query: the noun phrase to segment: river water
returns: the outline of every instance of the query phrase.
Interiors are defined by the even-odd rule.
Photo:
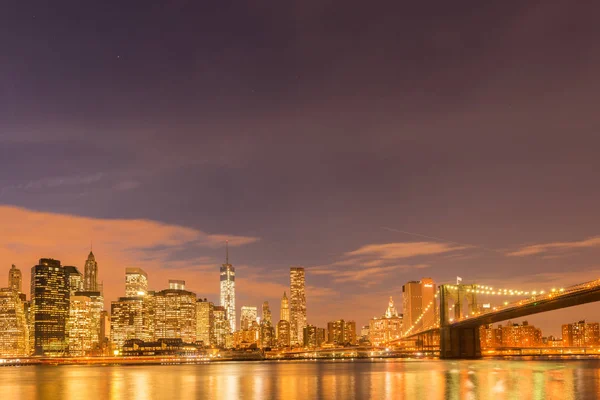
[[[600,399],[600,360],[537,361],[533,360],[479,360],[475,361],[405,360],[378,360],[374,361],[331,361],[227,362],[198,365],[136,366],[37,366],[0,368],[0,400],[57,399],[63,400],[80,399],[262,399],[539,399]]]

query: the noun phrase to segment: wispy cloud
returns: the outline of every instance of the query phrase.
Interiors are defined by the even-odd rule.
[[[165,287],[168,279],[184,279],[204,293],[214,293],[218,291],[218,261],[211,259],[212,248],[224,245],[225,238],[229,239],[230,246],[240,246],[256,242],[260,238],[227,234],[210,234],[194,228],[140,219],[104,219],[35,211],[9,206],[0,206],[0,219],[6,229],[0,229],[0,259],[20,266],[26,281],[29,277],[25,271],[39,258],[48,257],[59,259],[66,265],[82,266],[88,251],[88,243],[93,240],[95,254],[99,263],[99,278],[105,282],[105,298],[109,301],[123,295],[124,268],[131,266],[143,267],[148,273],[151,287],[159,290]]]
[[[581,241],[563,242],[555,242],[525,246],[520,248],[519,250],[507,253],[508,256],[516,256],[521,257],[551,252],[562,251],[585,248],[600,247],[600,237],[593,237]]]
[[[65,186],[88,185],[101,180],[104,175],[101,171],[93,174],[56,177],[45,178],[21,184],[15,186],[17,189],[32,190]]]
[[[400,242],[398,243],[372,244],[363,246],[356,250],[346,253],[349,256],[375,256],[382,259],[399,259],[408,258],[426,255],[432,255],[446,253],[454,251],[467,249],[469,246],[453,245],[444,243],[428,242]]]

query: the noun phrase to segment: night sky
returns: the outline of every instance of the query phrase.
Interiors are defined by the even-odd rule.
[[[401,305],[401,284],[430,275],[438,284],[456,280],[533,291],[600,278],[600,107],[600,3],[566,1],[477,1],[373,2],[313,0],[291,1],[182,1],[62,2],[8,1],[0,14],[0,262],[6,276],[12,262],[22,269],[27,286],[31,267],[43,256],[82,268],[92,240],[107,303],[124,294],[124,268],[132,265],[148,270],[151,289],[165,289],[168,279],[185,279],[189,290],[218,303],[218,265],[224,261],[224,240],[230,238],[230,260],[237,269],[237,306],[262,304],[267,299],[278,317],[280,297],[289,286],[289,266],[307,267],[308,322],[321,326],[336,318],[355,319],[359,326],[384,313],[390,294]],[[597,304],[527,318],[547,333],[559,334],[561,323],[584,318],[600,322]]]

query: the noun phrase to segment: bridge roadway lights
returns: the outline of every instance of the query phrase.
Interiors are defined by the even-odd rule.
[[[481,358],[480,335],[479,327],[447,327],[449,326],[440,328],[440,359],[470,359]]]

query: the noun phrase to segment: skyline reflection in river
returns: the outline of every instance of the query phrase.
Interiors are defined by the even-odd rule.
[[[0,391],[4,399],[63,399],[67,400],[86,399],[314,399],[320,398],[335,399],[489,399],[594,399],[600,397],[600,360],[535,361],[519,360],[442,361],[438,360],[407,361],[403,360],[385,360],[381,361],[353,361],[243,362],[228,362],[199,365],[137,366],[52,366],[6,367],[0,369]]]

